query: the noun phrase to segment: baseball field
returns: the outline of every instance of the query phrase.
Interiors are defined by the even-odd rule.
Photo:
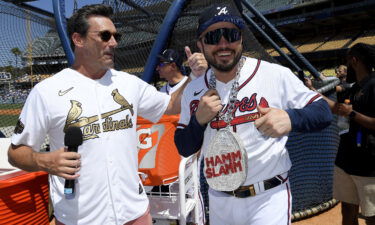
[[[13,126],[17,123],[17,120],[21,111],[23,104],[0,104],[0,127]]]

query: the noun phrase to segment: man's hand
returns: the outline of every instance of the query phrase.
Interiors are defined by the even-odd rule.
[[[337,114],[341,116],[348,117],[349,115],[353,110],[353,108],[351,104],[347,104],[339,103],[337,107]]]
[[[185,52],[187,57],[189,66],[194,76],[197,77],[204,75],[204,74],[208,67],[208,64],[203,54],[201,53],[192,53],[189,47],[187,45],[185,48]]]
[[[66,179],[75,179],[79,177],[79,174],[75,174],[80,170],[81,165],[80,154],[73,152],[66,152],[65,148],[61,148],[55,151],[49,152],[35,152],[31,147],[24,145],[10,145],[8,152],[8,160],[10,164],[23,170],[31,172],[38,171],[44,171],[50,174],[55,175],[62,177]]]
[[[34,155],[37,163],[42,169],[50,174],[55,175],[62,177],[66,179],[75,179],[79,177],[79,174],[77,174],[81,167],[80,154],[75,152],[67,152],[65,148],[61,148],[55,151],[46,153],[39,153],[35,152]]]
[[[223,107],[218,93],[215,89],[210,89],[202,96],[199,103],[198,108],[195,114],[197,120],[200,125],[204,125],[211,121],[218,113]]]
[[[269,136],[275,138],[283,136],[287,134],[291,131],[291,121],[287,112],[283,110],[274,108],[263,108],[258,106],[257,108],[259,113],[261,114],[261,117],[255,121],[255,125],[260,132],[264,135]]]

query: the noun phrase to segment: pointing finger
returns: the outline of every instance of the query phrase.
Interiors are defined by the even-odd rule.
[[[185,46],[185,52],[188,59],[192,54],[191,50],[190,50],[189,46]]]

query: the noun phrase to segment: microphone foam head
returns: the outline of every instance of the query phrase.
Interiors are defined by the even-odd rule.
[[[73,127],[68,127],[65,133],[64,141],[64,145],[67,146],[78,146],[82,144],[83,142],[83,135],[81,130],[79,127],[71,126]]]

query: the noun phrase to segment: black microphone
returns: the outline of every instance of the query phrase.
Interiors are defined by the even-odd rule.
[[[77,152],[78,150],[78,146],[82,144],[83,142],[83,137],[81,129],[77,127],[72,126],[67,129],[65,133],[64,141],[64,145],[68,147],[68,152]],[[67,180],[69,179],[65,180],[64,193],[67,197],[74,197],[75,180]]]

